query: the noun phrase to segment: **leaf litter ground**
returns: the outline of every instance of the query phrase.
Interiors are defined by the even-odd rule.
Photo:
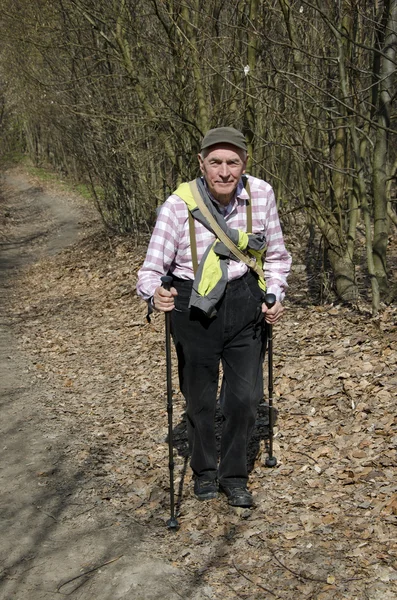
[[[397,548],[396,537],[397,499],[396,462],[397,432],[395,405],[397,386],[397,307],[388,307],[374,320],[365,309],[359,311],[335,305],[315,306],[302,302],[303,273],[293,272],[285,319],[274,333],[275,402],[278,412],[274,449],[279,465],[274,469],[265,468],[265,433],[260,421],[252,444],[250,486],[256,502],[253,510],[230,509],[223,497],[203,504],[194,499],[188,462],[183,399],[178,391],[175,355],[173,361],[175,457],[175,479],[180,530],[173,534],[164,527],[169,514],[169,487],[164,336],[164,318],[155,313],[150,324],[145,322],[146,306],[135,294],[136,274],[143,260],[147,239],[138,244],[127,238],[109,240],[97,224],[88,226],[82,240],[66,251],[27,268],[12,305],[13,317],[19,329],[21,347],[31,356],[31,373],[51,390],[44,399],[54,426],[69,432],[68,456],[84,471],[88,482],[87,498],[117,510],[122,516],[146,525],[150,533],[150,552],[184,569],[205,587],[206,597],[227,599],[294,598],[391,600],[397,597]],[[289,243],[294,255],[294,240]]]

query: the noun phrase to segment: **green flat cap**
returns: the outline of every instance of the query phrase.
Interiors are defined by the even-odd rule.
[[[218,144],[225,143],[230,144],[246,151],[247,149],[246,141],[244,136],[241,132],[236,129],[232,127],[220,127],[209,130],[205,135],[202,141],[201,150],[203,150],[211,146]]]

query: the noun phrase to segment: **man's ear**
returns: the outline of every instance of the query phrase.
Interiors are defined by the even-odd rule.
[[[198,159],[201,172],[203,173],[204,166],[203,161],[203,159],[200,153],[198,155]]]
[[[247,153],[245,160],[243,162],[243,174],[245,174],[248,161],[249,157]]]

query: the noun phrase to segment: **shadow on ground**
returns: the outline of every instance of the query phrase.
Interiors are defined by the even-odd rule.
[[[60,251],[77,239],[79,215],[70,208],[64,197],[49,196],[31,185],[23,174],[10,172],[5,179],[5,190],[0,200],[7,218],[2,225],[2,240],[0,244],[0,308],[2,315],[0,326],[0,409],[1,413],[0,434],[2,448],[0,470],[0,598],[42,600],[65,595],[74,598],[95,598],[99,600],[135,599],[148,600],[204,597],[196,581],[167,562],[156,559],[150,550],[152,542],[145,527],[132,519],[127,519],[95,495],[95,486],[91,481],[93,474],[79,467],[68,454],[74,443],[72,431],[64,432],[44,402],[50,398],[57,403],[57,398],[44,381],[34,377],[30,358],[19,349],[12,316],[9,309],[16,281],[23,266]]]

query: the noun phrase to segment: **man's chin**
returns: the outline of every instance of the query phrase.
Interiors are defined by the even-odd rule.
[[[218,197],[232,196],[234,193],[237,186],[231,185],[219,185],[221,186],[216,186],[213,193],[214,197],[220,196]]]

